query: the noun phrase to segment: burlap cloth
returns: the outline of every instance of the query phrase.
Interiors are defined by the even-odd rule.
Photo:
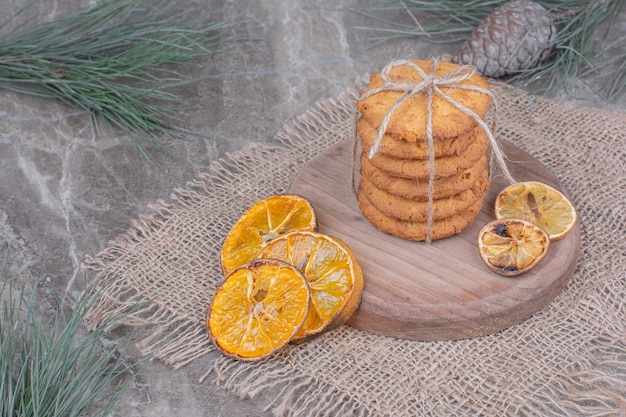
[[[256,397],[277,415],[470,416],[626,415],[626,113],[584,106],[568,101],[540,99],[493,83],[499,106],[498,137],[513,142],[547,166],[570,192],[579,214],[582,234],[582,254],[573,279],[553,302],[524,322],[496,334],[460,341],[416,342],[375,335],[345,326],[307,344],[292,347],[260,363],[241,363],[216,354],[203,383],[217,382],[239,394]],[[148,301],[144,308],[128,319],[129,325],[153,325],[150,338],[139,341],[143,353],[178,368],[214,350],[205,333],[205,311],[220,279],[219,250],[227,232],[246,207],[268,195],[285,192],[302,166],[328,147],[353,135],[355,91],[348,91],[334,100],[321,102],[283,128],[272,145],[254,144],[216,163],[182,189],[175,190],[171,202],[157,201],[151,215],[137,219],[130,231],[117,239],[102,253],[86,259],[85,266],[110,284],[104,298],[91,315],[92,325],[129,304]]]

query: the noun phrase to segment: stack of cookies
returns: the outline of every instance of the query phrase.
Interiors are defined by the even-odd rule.
[[[432,149],[430,149],[427,128],[427,93],[412,94],[396,108],[391,108],[404,94],[395,87],[386,89],[386,82],[378,72],[372,75],[356,106],[359,113],[357,132],[361,142],[360,177],[358,196],[360,209],[369,222],[383,231],[403,238],[417,241],[442,238],[457,234],[471,224],[481,209],[489,182],[487,160],[489,141],[486,133],[472,116],[454,106],[448,99],[433,93],[432,106]],[[454,88],[453,85],[463,84],[489,91],[489,84],[476,73],[466,79],[440,87],[442,92],[483,119],[489,110],[491,98],[487,93],[470,89]],[[424,80],[419,72],[408,65],[396,65],[388,73],[387,79],[402,85],[417,84]],[[455,76],[458,65],[446,62],[437,62],[435,75],[445,78],[450,72]],[[370,151],[376,142],[384,119],[392,111],[381,141],[371,156]],[[429,75],[433,66],[433,61],[411,61]],[[429,181],[433,173],[433,186],[430,192]],[[366,94],[374,89],[382,90],[372,94]],[[430,161],[431,152],[434,157],[434,165]],[[429,231],[429,214],[431,222]]]

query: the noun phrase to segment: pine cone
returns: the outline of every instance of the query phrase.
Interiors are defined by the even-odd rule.
[[[453,58],[453,63],[474,65],[482,75],[496,78],[535,66],[549,55],[551,49],[549,45],[556,35],[556,29],[550,16],[544,7],[536,3],[528,1],[515,0],[495,8],[477,27]]]

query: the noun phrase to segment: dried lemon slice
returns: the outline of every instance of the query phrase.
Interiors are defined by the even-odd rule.
[[[517,183],[506,188],[500,192],[496,199],[495,206],[495,214],[497,219],[511,218],[527,220],[541,227],[549,236],[551,240],[558,240],[564,238],[574,226],[577,220],[577,215],[573,205],[561,192],[545,184],[538,182],[530,181]]]
[[[288,343],[301,328],[308,314],[310,301],[310,291],[305,277],[293,266],[274,259],[259,259],[251,262],[233,271],[218,288],[207,312],[207,330],[210,338],[219,351],[230,357],[241,360],[258,360],[270,355]]]
[[[259,253],[269,240],[286,233],[298,230],[317,230],[317,222],[315,213],[309,201],[299,195],[285,195],[271,196],[255,203],[245,212],[233,226],[229,232],[222,247],[220,260],[223,272],[227,275],[236,268],[256,258]]]
[[[482,259],[489,268],[499,274],[506,276],[514,276],[524,273],[536,265],[547,253],[550,242],[548,234],[535,224],[524,220],[516,219],[500,219],[488,223],[479,231],[478,240],[479,251]]]
[[[311,294],[311,307],[307,318],[302,328],[294,338],[294,342],[302,342],[327,331],[334,329],[345,322],[359,306],[363,290],[363,277],[361,269],[351,249],[341,240],[333,236],[312,232],[298,231],[281,236],[271,241],[260,253],[261,257],[279,259],[293,265],[304,274],[309,283]]]

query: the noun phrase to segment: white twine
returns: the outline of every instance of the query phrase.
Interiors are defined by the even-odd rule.
[[[393,113],[411,96],[423,93],[427,94],[427,107],[426,130],[429,152],[429,167],[430,171],[428,189],[427,244],[431,241],[433,219],[432,218],[434,174],[434,143],[432,128],[432,106],[433,94],[436,94],[465,114],[473,118],[486,134],[490,143],[492,152],[505,178],[512,184],[516,182],[511,175],[506,165],[504,154],[500,148],[492,131],[495,130],[495,121],[492,129],[474,112],[461,104],[442,91],[441,87],[469,90],[485,94],[491,97],[495,110],[497,105],[495,98],[490,91],[484,88],[472,85],[459,84],[476,74],[476,67],[468,65],[461,66],[441,76],[436,75],[436,70],[439,64],[439,60],[433,59],[430,73],[426,74],[422,68],[410,60],[399,60],[391,62],[385,66],[381,72],[382,86],[368,91],[361,96],[359,100],[364,100],[371,96],[384,91],[399,91],[403,93],[400,97],[392,106],[384,118],[379,128],[376,140],[368,154],[369,160],[377,153]],[[410,82],[392,81],[389,75],[392,69],[401,66],[407,66],[417,71],[422,78],[421,82]]]

